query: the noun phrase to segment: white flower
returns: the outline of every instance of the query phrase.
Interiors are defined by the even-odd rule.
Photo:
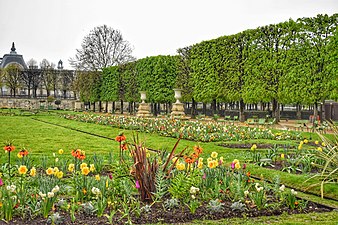
[[[99,195],[101,193],[99,188],[93,187],[91,190],[94,195]]]
[[[12,185],[7,186],[6,189],[11,192],[14,192],[16,190],[16,186],[12,184]]]
[[[191,198],[194,199],[196,198],[195,195],[191,195]]]
[[[246,197],[249,193],[249,191],[247,190],[245,191],[244,192],[244,193]]]
[[[45,196],[46,198],[46,194],[44,194],[40,191],[39,193],[40,197],[44,198]]]
[[[55,158],[55,162],[58,162],[59,160],[59,158]]]
[[[50,198],[54,197],[54,192],[48,192],[47,194],[48,198]]]
[[[263,187],[256,188],[257,190],[257,192],[259,192],[263,190]]]
[[[197,188],[193,186],[190,188],[190,193],[193,194],[197,194],[195,193],[199,192],[199,188]]]
[[[291,193],[294,195],[297,195],[298,194],[296,190],[295,192],[294,189],[291,189]]]
[[[283,185],[278,189],[283,192],[285,189],[285,185]]]
[[[53,193],[55,193],[59,191],[60,189],[58,185],[56,185],[52,190]]]

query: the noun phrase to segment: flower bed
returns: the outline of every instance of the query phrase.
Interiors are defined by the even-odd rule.
[[[68,115],[64,115],[63,117],[70,120],[107,125],[118,128],[132,130],[138,130],[142,132],[157,133],[162,136],[178,138],[179,137],[189,140],[205,142],[218,141],[238,141],[252,139],[288,140],[300,139],[301,137],[300,133],[291,131],[273,132],[269,129],[263,128],[252,128],[243,126],[225,125],[220,123],[214,122],[183,121],[169,118],[144,118],[108,115],[82,113],[84,114]]]
[[[263,180],[254,180],[245,165],[235,158],[230,165],[223,162],[223,157],[214,151],[209,155],[203,155],[203,150],[200,146],[189,147],[177,152],[178,140],[171,152],[154,152],[149,150],[136,141],[129,142],[124,135],[120,134],[115,139],[119,147],[119,158],[113,162],[111,158],[107,165],[103,160],[102,156],[87,157],[85,151],[79,149],[68,151],[61,149],[53,153],[53,160],[45,162],[41,165],[33,165],[29,158],[29,152],[26,148],[18,151],[19,162],[14,164],[10,161],[16,149],[10,141],[3,147],[8,156],[8,163],[1,167],[0,192],[0,218],[15,224],[22,224],[21,221],[29,221],[33,223],[67,224],[84,222],[88,224],[98,224],[107,222],[112,224],[135,223],[155,223],[163,221],[169,223],[186,222],[195,219],[217,219],[238,216],[280,215],[284,210],[293,213],[316,211],[329,211],[330,209],[298,198],[296,191],[287,189],[277,181],[271,185]]]

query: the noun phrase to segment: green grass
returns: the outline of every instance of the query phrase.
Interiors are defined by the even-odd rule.
[[[197,221],[189,224],[213,225],[231,224],[232,225],[251,225],[253,224],[258,225],[266,224],[287,225],[298,225],[313,224],[338,225],[338,211],[333,211],[335,212],[323,213],[296,214],[290,215],[286,213],[279,216],[266,216],[251,218],[237,218],[225,219],[217,221]]]

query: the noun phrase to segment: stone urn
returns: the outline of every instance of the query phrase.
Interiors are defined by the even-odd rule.
[[[146,91],[140,91],[141,99],[142,102],[139,105],[137,115],[139,117],[148,117],[152,116],[150,110],[150,104],[145,102],[146,98]]]
[[[181,103],[180,100],[182,96],[181,97],[182,89],[173,89],[175,94],[174,96],[176,100],[175,104],[176,103]]]
[[[181,97],[182,89],[173,89],[175,93],[174,98],[175,96],[176,102],[172,105],[171,116],[174,117],[179,117],[181,118],[185,116],[184,109],[184,104],[180,102]]]
[[[145,103],[146,97],[146,91],[140,91],[141,98],[142,102],[140,103]]]

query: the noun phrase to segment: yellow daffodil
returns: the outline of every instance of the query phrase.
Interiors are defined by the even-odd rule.
[[[176,163],[176,168],[181,171],[184,170],[185,170],[185,164],[183,163],[178,163],[177,165]]]
[[[26,174],[28,170],[26,166],[25,165],[21,165],[18,170],[19,172],[19,174],[24,175]]]
[[[80,166],[81,171],[84,167],[87,167],[87,163],[81,163]]]
[[[239,163],[239,160],[238,159],[234,159],[233,162],[235,164]]]
[[[86,176],[87,175],[89,174],[90,170],[88,167],[84,167],[81,169],[81,173]]]
[[[55,176],[60,179],[63,177],[63,172],[61,171],[59,171],[55,173]]]
[[[321,145],[324,147],[326,147],[326,143],[324,142],[323,141]]]
[[[321,152],[324,150],[320,147],[318,147],[317,150]]]
[[[96,181],[100,181],[100,175],[98,173],[96,176],[95,174],[95,179]]]
[[[54,174],[58,172],[59,172],[59,171],[58,167],[55,167],[53,168]]]
[[[211,158],[215,158],[213,159],[217,158],[218,154],[217,152],[212,152],[211,154]]]
[[[303,142],[306,144],[308,143],[308,140],[306,139],[305,138]]]
[[[298,149],[299,150],[303,149],[302,148],[302,144],[299,144]]]
[[[20,154],[20,151],[17,155],[17,157],[21,159],[21,158],[24,156]]]
[[[30,171],[30,176],[32,176],[32,177],[36,176],[36,168],[34,167],[32,167]]]
[[[95,165],[94,164],[90,164],[90,171],[93,172],[95,171]]]
[[[64,152],[64,150],[63,149],[59,149],[58,152],[61,156]]]
[[[235,163],[235,167],[236,169],[240,169],[241,167],[239,162],[237,163]]]
[[[257,145],[255,144],[254,143],[251,147],[252,152],[253,151],[257,149]]]
[[[73,172],[75,168],[75,165],[73,164],[69,164],[68,169],[69,172]]]
[[[282,160],[283,158],[284,160],[285,156],[282,152],[281,157]]]
[[[50,167],[46,170],[46,174],[49,175],[53,175],[54,173],[54,169]]]

